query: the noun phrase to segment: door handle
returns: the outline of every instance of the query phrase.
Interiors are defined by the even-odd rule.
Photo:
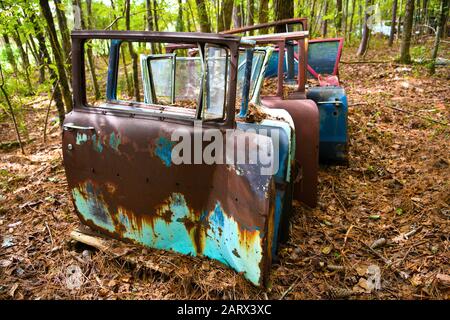
[[[64,130],[95,130],[95,128],[91,126],[79,126],[72,123],[66,123],[68,124],[64,124],[63,127]]]

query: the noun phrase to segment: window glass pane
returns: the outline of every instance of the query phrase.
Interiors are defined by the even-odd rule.
[[[265,55],[265,51],[254,51],[252,63],[252,69],[250,81],[250,89],[249,98],[251,99],[253,95],[256,84],[263,65]],[[240,51],[239,57],[238,70],[237,94],[237,99],[242,99],[242,93],[244,81],[245,71],[245,51]]]
[[[198,102],[202,80],[202,62],[200,57],[176,57],[176,71],[175,94],[175,103],[180,106],[192,108],[196,108]]]
[[[173,70],[173,58],[158,58],[156,59],[149,59],[148,63],[150,63],[151,69],[152,74],[154,82],[156,98],[157,98],[156,103],[165,105],[173,103],[172,98],[172,91],[173,85],[172,80]]]
[[[206,104],[204,108],[204,119],[223,118],[226,94],[228,59],[228,53],[226,49],[217,47],[206,46],[206,70],[207,68],[206,77]]]

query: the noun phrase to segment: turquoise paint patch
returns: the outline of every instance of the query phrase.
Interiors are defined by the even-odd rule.
[[[232,217],[225,213],[219,201],[213,210],[202,212],[201,217],[203,221],[198,224],[200,217],[192,212],[182,194],[174,193],[169,197],[165,204],[156,211],[156,217],[149,223],[144,220],[139,224],[134,215],[119,206],[117,213],[111,212],[117,216],[118,220],[112,220],[110,214],[101,194],[92,184],[88,183],[83,187],[73,189],[72,193],[78,210],[83,217],[103,229],[113,232],[118,228],[124,230],[123,237],[153,248],[176,251],[183,254],[195,256],[202,255],[218,261],[243,274],[247,279],[256,285],[260,285],[261,275],[261,262],[263,258],[263,236],[259,230],[252,230],[252,226],[242,226]],[[203,235],[203,241],[202,252],[198,252],[192,236],[194,231]],[[186,228],[184,221],[189,221],[195,226],[191,229]],[[171,221],[166,221],[161,216],[167,216],[168,211],[171,215]],[[154,216],[155,212],[148,213]]]
[[[92,137],[92,143],[94,150],[101,153],[103,150],[103,145],[101,140],[99,136],[98,138],[96,134],[93,134]]]
[[[156,139],[156,147],[154,152],[156,156],[158,156],[162,161],[166,167],[170,167],[172,162],[171,158],[172,148],[175,144],[175,142],[171,141],[164,137],[160,137]]]
[[[91,184],[87,184],[86,188],[81,187],[72,189],[72,194],[74,199],[75,205],[79,213],[83,216],[85,220],[90,220],[96,225],[102,228],[111,232],[114,232],[114,226],[108,209],[100,196],[94,192],[89,192],[88,189],[92,189],[93,191],[93,186]]]
[[[109,143],[110,147],[117,151],[118,151],[118,148],[121,142],[121,139],[119,135],[116,135],[113,131],[110,136]]]
[[[87,135],[88,134],[77,132],[76,139],[76,144],[79,145],[80,145],[88,141],[89,139]]]
[[[221,262],[238,272],[242,272],[248,280],[257,285],[259,284],[261,277],[260,263],[263,257],[262,241],[263,237],[258,230],[252,232],[246,231],[231,217],[226,214],[220,204],[221,203],[217,203],[215,208],[212,212],[208,229],[205,247],[203,254],[211,258]],[[215,223],[213,221],[223,221],[223,225]],[[251,237],[247,239],[246,234],[251,235]]]

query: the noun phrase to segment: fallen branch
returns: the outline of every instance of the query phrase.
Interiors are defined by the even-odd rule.
[[[405,110],[395,107],[387,105],[381,105],[381,106],[390,108],[391,109],[408,114],[415,116],[424,120],[430,121],[441,125],[448,126],[449,126],[449,124],[441,122],[437,120],[419,115],[413,112]]]
[[[340,63],[345,64],[383,64],[388,63],[390,64],[394,62],[390,61],[366,61],[363,60],[359,61],[340,61]],[[395,63],[394,65],[396,65]]]
[[[285,290],[279,299],[279,300],[283,300],[288,293],[293,290],[295,286],[299,283],[300,276],[297,276],[296,280],[291,284],[287,290]]]
[[[450,125],[447,123],[441,122],[437,120],[427,117],[422,116],[415,113],[411,111],[406,110],[391,106],[387,105],[384,105],[380,104],[381,107],[385,107],[404,113],[420,118],[424,120],[430,121],[441,125],[448,126]],[[357,103],[351,104],[348,106],[351,107],[363,105],[368,105],[368,103],[366,102],[361,102]]]

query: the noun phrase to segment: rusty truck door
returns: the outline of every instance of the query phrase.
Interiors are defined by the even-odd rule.
[[[118,32],[89,32],[77,31],[72,34],[73,46],[73,79],[75,109],[65,117],[62,146],[66,174],[75,209],[81,221],[95,230],[115,238],[137,243],[158,249],[170,250],[193,256],[205,256],[216,260],[243,274],[248,280],[257,285],[265,283],[268,277],[271,260],[275,191],[274,175],[260,175],[257,167],[250,170],[227,164],[193,164],[195,154],[189,163],[174,164],[171,153],[177,144],[172,137],[181,132],[187,133],[193,149],[197,123],[219,129],[225,142],[225,129],[232,129],[238,136],[241,132],[233,126],[236,85],[237,52],[240,38],[227,36],[195,34],[197,43],[210,43],[225,48],[230,62],[230,73],[226,79],[227,89],[223,98],[226,117],[220,121],[206,122],[198,118],[200,106],[195,110],[170,106],[154,106],[143,103],[117,101],[116,92],[120,41],[127,39],[153,41],[159,40],[171,43],[187,41],[176,33],[166,33],[136,32],[129,34]],[[112,39],[108,73],[108,100],[95,108],[86,103],[83,45],[85,40],[98,37],[102,39]],[[252,150],[257,150],[260,144],[270,145],[270,138],[261,138],[248,147]]]

